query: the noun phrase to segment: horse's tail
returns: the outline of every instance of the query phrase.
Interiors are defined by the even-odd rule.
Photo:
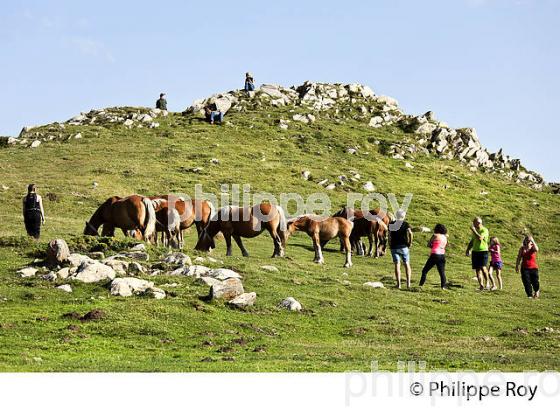
[[[280,238],[282,245],[282,246],[284,250],[286,246],[287,234],[287,222],[284,209],[280,206],[276,206],[279,216],[279,223],[277,228],[277,232]]]
[[[144,223],[144,238],[146,241],[150,241],[152,237],[156,232],[156,215],[154,203],[149,198],[145,197],[142,199],[146,212]]]

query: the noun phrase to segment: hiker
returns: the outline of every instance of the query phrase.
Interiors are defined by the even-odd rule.
[[[247,92],[256,90],[255,89],[254,80],[251,74],[252,73],[247,72],[246,74],[245,81],[244,90]]]
[[[520,272],[519,267],[521,261],[521,277],[527,297],[536,299],[540,297],[539,270],[536,259],[539,248],[532,236],[526,235],[524,238],[523,243],[519,250],[516,265],[516,273]]]
[[[43,205],[41,196],[36,193],[36,188],[35,184],[30,184],[28,187],[28,192],[26,196],[24,196],[22,201],[23,205],[23,214],[25,227],[28,235],[37,240],[39,239],[40,235],[41,224],[45,224],[45,219]]]
[[[204,109],[205,114],[206,118],[210,123],[210,124],[214,124],[214,123],[217,118],[217,123],[221,125],[222,124],[224,115],[222,111],[218,110],[216,104],[208,104]]]
[[[405,266],[407,288],[410,289],[411,279],[410,253],[409,249],[412,243],[413,237],[412,231],[410,225],[405,221],[406,213],[404,210],[398,210],[396,214],[396,221],[391,224],[391,228],[389,231],[389,243],[395,270],[395,274],[397,286],[398,289],[401,289],[401,259]],[[393,226],[399,227],[394,229],[393,231]]]
[[[160,93],[160,97],[156,102],[156,108],[159,109],[167,111],[167,105],[166,94],[164,93]]]
[[[472,269],[475,270],[477,279],[479,283],[480,290],[484,290],[486,286],[490,289],[495,289],[494,277],[490,276],[487,268],[488,264],[488,252],[489,232],[487,228],[483,226],[481,217],[476,217],[473,221],[471,228],[472,238],[468,245],[466,252],[466,256],[471,256],[472,264]]]
[[[499,239],[496,237],[491,237],[489,246],[490,258],[490,262],[489,275],[492,277],[493,271],[496,272],[496,278],[498,282],[499,288],[501,291],[503,288],[503,283],[501,273],[503,266],[503,261],[501,255],[501,245]]]
[[[448,239],[447,230],[445,226],[441,224],[437,224],[434,229],[434,234],[429,241],[427,246],[432,249],[430,255],[422,271],[422,274],[419,286],[423,286],[426,280],[427,274],[435,265],[440,276],[441,289],[447,289],[447,284],[445,272],[446,259],[445,256],[446,247],[448,243]]]

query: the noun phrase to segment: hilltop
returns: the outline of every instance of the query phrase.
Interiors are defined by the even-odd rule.
[[[28,370],[283,371],[368,370],[371,360],[378,360],[381,368],[395,370],[397,360],[426,360],[428,369],[521,370],[557,369],[559,348],[557,311],[560,283],[555,273],[560,265],[560,197],[536,174],[502,152],[488,153],[473,128],[452,129],[430,112],[418,117],[403,113],[395,99],[376,95],[370,88],[358,85],[306,83],[291,89],[267,84],[250,96],[240,91],[225,92],[194,103],[181,114],[142,107],[111,107],[79,114],[65,122],[24,128],[18,138],[4,139],[0,154],[0,341],[0,370]],[[446,223],[450,232],[448,275],[453,285],[445,294],[438,289],[435,271],[422,291],[394,291],[390,255],[377,259],[355,257],[352,269],[342,269],[342,256],[330,244],[325,266],[313,265],[309,238],[300,234],[290,239],[285,259],[271,260],[272,243],[266,235],[245,242],[252,257],[243,259],[236,247],[232,258],[225,258],[225,246],[220,241],[213,257],[244,276],[244,286],[257,294],[256,305],[245,312],[199,299],[208,288],[187,277],[159,275],[146,277],[169,294],[166,299],[112,297],[104,284],[71,284],[75,292],[66,294],[55,288],[64,281],[19,277],[15,272],[43,255],[47,240],[65,237],[73,251],[115,253],[121,250],[122,241],[85,240],[81,235],[85,221],[102,201],[112,195],[176,193],[192,193],[199,182],[206,192],[218,193],[222,184],[251,184],[251,192],[293,192],[305,195],[326,191],[335,209],[344,204],[348,192],[394,193],[400,200],[409,192],[414,194],[408,214],[413,227],[432,227],[436,222]],[[504,249],[506,290],[497,293],[476,292],[468,258],[463,256],[470,220],[480,214],[493,235],[500,236]],[[543,296],[539,301],[527,300],[512,265],[523,233],[532,232],[541,247],[540,259]],[[28,182],[35,182],[44,198],[47,217],[42,243],[34,244],[22,238],[21,198]],[[415,284],[425,259],[429,233],[417,232],[412,252]],[[224,126],[209,126],[199,113],[206,102],[215,102],[227,111]],[[107,314],[102,320],[82,323],[63,315],[70,312],[85,313],[99,308]],[[290,295],[304,305],[301,313],[278,310],[279,302]],[[189,231],[184,252],[194,259],[195,233]],[[166,251],[150,246],[148,266],[156,263]],[[386,289],[363,288],[363,282],[381,281]],[[273,264],[279,272],[261,268]]]

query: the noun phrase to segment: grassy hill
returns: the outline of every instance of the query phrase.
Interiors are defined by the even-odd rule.
[[[57,132],[65,137],[81,133],[82,139],[57,138],[34,149],[17,146],[0,149],[0,183],[8,188],[0,191],[0,371],[324,371],[369,370],[372,359],[382,368],[397,371],[397,360],[425,361],[428,369],[487,370],[493,369],[510,371],[560,369],[560,277],[560,197],[530,189],[495,175],[471,171],[461,163],[421,155],[410,161],[414,168],[381,153],[383,145],[413,137],[396,127],[371,128],[364,122],[351,119],[333,121],[318,115],[317,121],[308,125],[291,122],[288,130],[279,129],[277,120],[293,116],[293,108],[282,107],[266,110],[230,111],[226,126],[211,126],[192,115],[174,113],[158,119],[159,128],[127,128],[119,124],[67,125]],[[74,249],[88,247],[81,235],[85,221],[102,201],[112,195],[178,193],[193,193],[195,184],[202,184],[205,192],[219,193],[220,184],[250,184],[253,192],[295,192],[303,195],[327,191],[335,209],[346,202],[346,192],[363,192],[362,183],[370,179],[381,193],[394,193],[400,201],[408,191],[414,195],[408,214],[411,225],[432,227],[437,221],[446,224],[450,232],[448,276],[453,286],[446,292],[439,290],[437,272],[432,271],[423,290],[416,288],[428,252],[425,246],[430,234],[416,234],[412,255],[414,291],[393,290],[393,268],[389,255],[379,259],[355,257],[352,269],[342,269],[343,256],[330,244],[325,266],[314,265],[310,239],[302,234],[290,238],[285,259],[271,261],[272,242],[267,235],[244,241],[252,257],[243,259],[235,246],[233,257],[225,257],[225,244],[221,241],[212,255],[243,275],[245,289],[258,293],[256,305],[245,311],[234,310],[221,303],[199,300],[208,290],[187,277],[150,276],[157,285],[176,283],[165,300],[138,297],[122,298],[110,296],[106,285],[73,283],[74,293],[66,294],[40,278],[22,279],[15,272],[38,257],[49,239],[64,237]],[[500,238],[503,245],[505,290],[498,292],[478,292],[465,250],[469,225],[474,215],[481,215],[492,233]],[[542,294],[541,300],[526,299],[514,265],[516,253],[524,232],[531,232],[541,247],[540,257]],[[44,199],[47,219],[39,245],[25,240],[21,210],[21,199],[28,183],[35,182]],[[361,182],[349,182],[329,192],[316,183],[327,178],[332,182],[352,171],[362,174]],[[72,312],[84,313],[96,308],[107,312],[103,320],[83,323],[62,315]],[[275,306],[286,296],[294,296],[305,308],[300,314],[281,310]],[[194,256],[195,230],[186,235],[185,253]],[[366,289],[361,285],[367,281],[382,281],[387,289]],[[265,272],[260,266],[274,264],[280,273]],[[310,170],[313,180],[303,180],[301,171]],[[151,248],[152,261],[165,251]],[[347,154],[347,147],[358,147],[356,155]],[[37,129],[47,131],[57,127],[51,125]]]

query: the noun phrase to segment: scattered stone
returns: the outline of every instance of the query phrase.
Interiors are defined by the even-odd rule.
[[[231,300],[240,295],[244,293],[244,289],[241,280],[237,278],[231,277],[219,283],[212,285],[210,289],[210,299],[223,299],[227,301]]]
[[[57,271],[57,276],[62,279],[67,279],[70,274],[70,268],[66,267]]]
[[[354,148],[347,148],[346,152],[349,154],[353,155],[357,154],[357,150]]]
[[[44,280],[53,282],[56,281],[57,278],[57,274],[54,272],[49,272],[48,274],[42,275],[41,279],[42,278]]]
[[[135,252],[145,252],[146,250],[146,245],[142,243],[138,243],[140,244],[137,244],[131,248],[130,247],[130,251]]]
[[[304,180],[309,180],[311,175],[310,171],[306,170],[304,171],[302,171],[301,175]]]
[[[276,266],[270,265],[264,265],[260,267],[262,268],[260,269],[264,269],[263,270],[275,273],[278,273],[279,271],[279,270]]]
[[[162,260],[163,262],[171,265],[180,266],[193,265],[189,256],[183,253],[179,252],[174,252],[176,253],[171,253],[169,254]]]
[[[332,184],[327,185],[325,188],[325,189],[330,190],[334,190],[336,187],[336,185],[331,183]]]
[[[248,293],[244,293],[232,299],[232,300],[228,301],[228,304],[237,308],[244,308],[255,305],[254,304],[256,299],[256,294],[255,292],[252,292]]]
[[[378,282],[367,282],[363,284],[364,287],[377,288],[385,288],[383,284],[384,283]]]
[[[37,148],[40,144],[41,146],[41,142],[40,140],[36,140],[31,143],[30,148]]]
[[[280,302],[279,307],[287,309],[291,311],[301,311],[302,309],[302,305],[297,300],[292,297],[288,297],[286,298]]]
[[[78,268],[83,262],[93,262],[93,258],[92,260],[89,256],[73,253],[67,258],[67,262],[71,265],[69,266]]]
[[[367,182],[363,184],[363,189],[368,192],[372,192],[376,190],[376,188],[374,184],[370,181],[367,181]]]
[[[65,284],[63,285],[57,286],[56,288],[68,293],[72,293],[72,288],[69,284]]]
[[[17,271],[17,273],[19,273],[22,278],[34,277],[35,275],[38,271],[38,269],[30,267],[25,267],[27,268],[23,268]]]

